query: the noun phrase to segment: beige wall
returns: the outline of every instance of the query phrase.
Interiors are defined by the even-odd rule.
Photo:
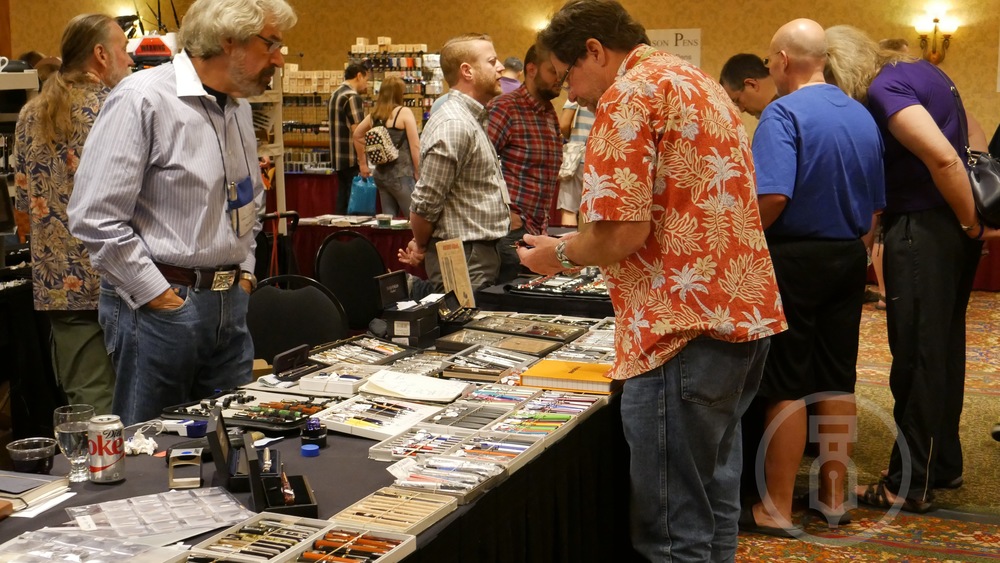
[[[289,0],[301,17],[298,26],[289,32],[286,39],[292,54],[287,59],[306,69],[341,68],[345,62],[347,50],[357,36],[390,36],[396,43],[427,43],[430,49],[437,50],[449,36],[473,30],[492,34],[499,56],[522,56],[534,36],[536,26],[563,2],[548,0],[427,0],[395,1]],[[716,77],[727,57],[740,51],[764,55],[773,30],[794,17],[810,17],[823,25],[850,24],[866,30],[873,38],[902,37],[917,43],[910,21],[924,10],[928,0],[787,0],[779,1],[693,0],[623,0],[624,5],[648,28],[702,28],[702,64],[705,70]],[[1000,26],[1000,0],[948,0],[952,9],[949,13],[962,23],[941,66],[958,84],[968,107],[991,135],[1000,120],[1000,93],[996,93]],[[32,48],[51,55],[57,52],[61,29],[69,18],[78,13],[107,10],[112,16],[128,12],[133,0],[12,0],[11,5],[12,50],[15,54]],[[192,0],[175,0],[179,13],[183,13]],[[170,30],[174,29],[172,13],[163,14]],[[145,0],[138,2],[148,16]]]

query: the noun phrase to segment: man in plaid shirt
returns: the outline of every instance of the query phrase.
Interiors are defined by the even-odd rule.
[[[520,270],[520,261],[514,249],[515,244],[525,233],[537,235],[546,233],[553,199],[557,194],[563,142],[559,128],[558,118],[551,101],[560,95],[561,84],[547,53],[532,45],[525,55],[525,82],[519,89],[495,98],[486,105],[489,115],[488,134],[498,154],[511,200],[511,231],[500,241],[501,268],[497,283],[505,283],[515,278]]]

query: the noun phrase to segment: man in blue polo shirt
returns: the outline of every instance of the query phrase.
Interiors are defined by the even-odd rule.
[[[820,437],[818,498],[810,498],[810,507],[820,512],[831,526],[850,521],[844,506],[843,492],[855,417],[854,391],[860,320],[866,277],[866,249],[862,238],[871,228],[873,213],[884,206],[883,147],[878,128],[865,108],[834,86],[825,83],[823,74],[827,48],[823,29],[815,21],[799,19],[782,26],[772,40],[766,62],[780,97],[764,109],[752,145],[757,177],[760,210],[790,330],[774,337],[758,395],[766,400],[765,464],[767,471],[765,483],[763,467],[756,467],[762,502],[746,510],[739,523],[744,530],[786,537],[800,533],[791,522],[791,506],[795,480],[808,432],[806,403],[815,403],[819,423],[829,422],[831,434]]]

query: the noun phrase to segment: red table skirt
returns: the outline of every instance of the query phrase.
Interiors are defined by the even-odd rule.
[[[416,268],[400,263],[398,259],[397,251],[405,247],[412,238],[412,232],[408,229],[384,229],[367,226],[341,227],[306,225],[300,225],[296,232],[292,236],[292,242],[299,269],[300,274],[310,277],[314,277],[314,271],[316,255],[324,239],[331,234],[338,231],[349,230],[356,231],[372,242],[379,252],[388,270],[393,271],[402,269],[421,278],[426,278],[426,274],[422,267]]]

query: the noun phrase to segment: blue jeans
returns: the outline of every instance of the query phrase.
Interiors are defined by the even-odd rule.
[[[740,418],[757,392],[770,339],[741,343],[732,343],[701,337],[689,342],[681,352],[665,364],[626,381],[623,388],[622,411],[624,433],[630,448],[631,512],[630,527],[633,547],[650,561],[733,561],[736,550],[740,507],[739,495],[742,454]]]
[[[167,311],[154,311],[145,306],[133,311],[108,285],[102,285],[99,308],[99,319],[105,334],[105,343],[115,365],[117,376],[112,410],[127,425],[159,417],[164,407],[200,400],[219,390],[229,389],[251,381],[253,344],[245,322],[249,297],[238,284],[227,291],[194,290],[184,286],[173,286],[184,301],[182,307]]]

